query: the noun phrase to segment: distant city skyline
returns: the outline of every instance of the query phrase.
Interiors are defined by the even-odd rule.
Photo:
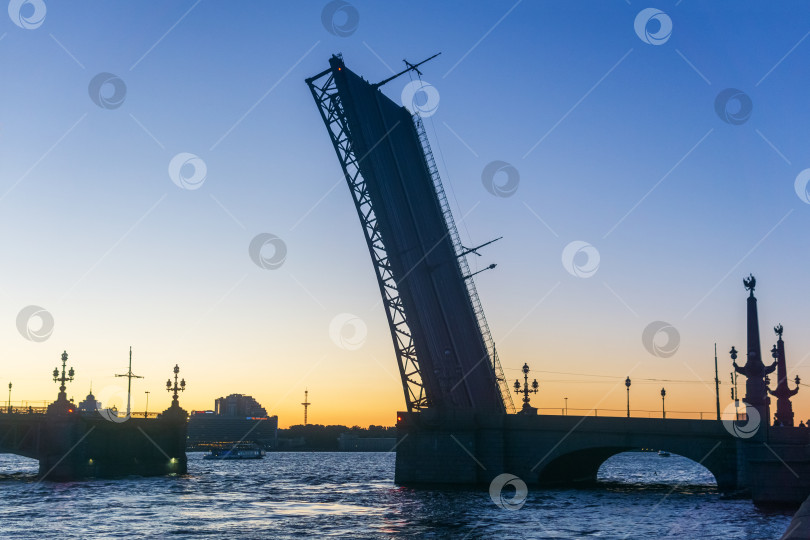
[[[714,343],[718,351],[721,409],[731,405],[729,348],[745,346],[745,275],[756,275],[763,358],[768,362],[776,324],[783,324],[788,376],[810,381],[810,323],[807,234],[810,229],[810,114],[804,83],[810,58],[805,6],[751,2],[579,3],[492,2],[474,7],[415,1],[400,5],[364,1],[255,4],[243,6],[193,0],[148,6],[137,2],[68,4],[34,0],[12,3],[0,20],[0,54],[6,75],[0,89],[0,322],[0,384],[13,383],[12,402],[53,400],[58,390],[50,375],[64,349],[77,375],[66,392],[79,403],[91,387],[104,406],[126,407],[126,384],[114,375],[126,372],[129,346],[133,355],[132,409],[158,411],[171,403],[164,384],[177,363],[188,385],[179,402],[187,410],[211,409],[214,399],[234,392],[253,396],[283,427],[303,423],[302,392],[309,389],[309,424],[392,425],[405,404],[388,329],[360,226],[337,160],[304,79],[326,69],[330,55],[342,52],[347,67],[372,81],[383,80],[412,62],[443,53],[422,67],[422,80],[406,75],[382,88],[386,95],[422,114],[464,245],[474,246],[504,236],[469,259],[473,272],[497,262],[497,268],[476,276],[476,283],[510,386],[526,362],[541,386],[531,403],[541,411],[624,410],[626,376],[631,377],[630,408],[658,413],[664,386],[668,411],[714,411]],[[803,386],[793,400],[797,420],[810,418],[810,388]]]

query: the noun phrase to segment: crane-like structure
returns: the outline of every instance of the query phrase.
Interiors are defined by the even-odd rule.
[[[418,70],[420,62],[377,84],[372,84],[346,68],[341,56],[331,56],[329,68],[306,80],[330,137],[352,196],[374,267],[394,346],[408,412],[429,408],[455,408],[502,412],[515,412],[510,394],[466,258],[478,248],[467,249],[461,243],[421,118],[385,96],[379,88],[404,73]]]

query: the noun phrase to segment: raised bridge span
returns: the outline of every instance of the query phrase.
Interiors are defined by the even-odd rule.
[[[539,415],[528,405],[516,415],[507,385],[466,257],[478,249],[462,246],[420,116],[388,98],[380,88],[408,72],[420,73],[416,64],[374,85],[348,69],[340,55],[334,55],[324,71],[306,80],[337,156],[356,209],[380,289],[402,383],[407,411],[398,415],[396,481],[404,483],[485,484],[503,472],[517,475],[530,484],[594,481],[600,464],[615,453],[642,448],[664,449],[700,462],[713,473],[721,491],[747,490],[755,502],[799,504],[810,494],[810,449],[807,428],[794,427],[785,377],[784,352],[779,325],[779,344],[772,351],[781,364],[777,391],[769,390],[767,376],[777,366],[762,363],[753,275],[743,282],[748,290],[748,345],[745,365],[734,369],[746,378],[745,407],[752,431],[740,432],[735,423],[707,420],[584,417]],[[776,419],[786,427],[771,428],[769,392],[780,399]]]

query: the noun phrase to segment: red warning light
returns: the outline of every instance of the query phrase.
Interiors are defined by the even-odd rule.
[[[339,66],[338,71],[341,71],[343,69],[340,67]]]

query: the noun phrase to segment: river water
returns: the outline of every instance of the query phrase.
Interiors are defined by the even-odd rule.
[[[389,453],[269,453],[263,461],[203,461],[201,453],[189,453],[189,475],[179,477],[133,478],[65,483],[37,482],[35,461],[0,453],[0,538],[127,538],[152,537],[267,538],[336,537],[359,538],[625,538],[778,539],[790,523],[790,513],[758,511],[750,501],[723,499],[716,489],[712,475],[694,462],[678,456],[663,458],[654,453],[628,453],[614,456],[601,467],[598,487],[585,490],[542,490],[530,488],[522,509],[508,510],[495,505],[487,490],[413,489],[394,485],[394,455]]]

